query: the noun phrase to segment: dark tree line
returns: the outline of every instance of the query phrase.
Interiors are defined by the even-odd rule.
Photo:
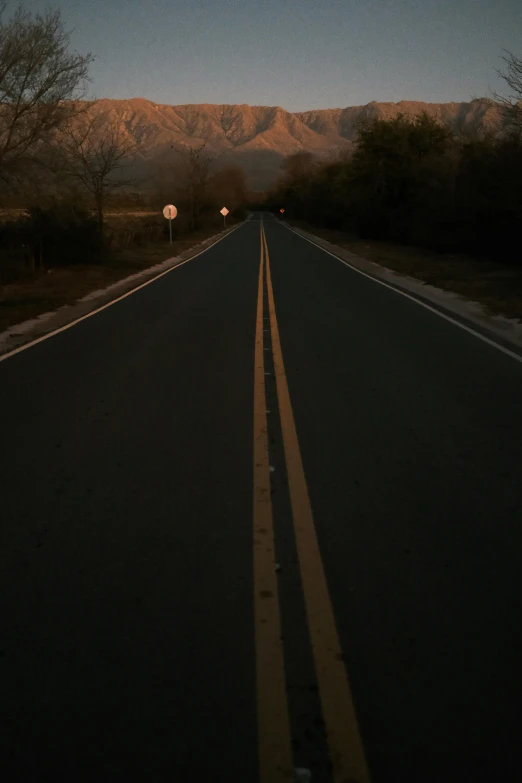
[[[522,62],[510,55],[507,72],[503,75],[512,92],[499,103],[503,120],[497,132],[481,132],[457,136],[424,113],[412,119],[400,115],[390,121],[375,119],[359,125],[355,149],[352,155],[322,163],[305,153],[290,156],[285,162],[280,180],[265,202],[265,207],[274,210],[285,209],[285,216],[326,227],[345,230],[360,236],[422,246],[442,251],[457,251],[521,264],[519,245],[522,222],[522,127],[520,123],[522,88]]]

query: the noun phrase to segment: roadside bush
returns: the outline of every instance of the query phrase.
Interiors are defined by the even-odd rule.
[[[101,261],[101,251],[98,224],[97,220],[87,211],[72,204],[58,202],[51,206],[42,208],[38,206],[28,208],[28,216],[25,221],[26,244],[30,246],[34,254],[40,261],[40,266],[86,263],[95,263]]]
[[[464,145],[457,178],[456,197],[456,210],[462,224],[467,227],[467,240],[473,253],[512,263],[520,264],[519,242],[520,226],[522,222],[522,138],[515,135],[510,137],[487,142],[478,142]]]
[[[28,272],[28,262],[30,255],[28,249],[24,244],[24,239],[26,239],[25,224],[24,220],[19,218],[15,220],[6,220],[0,223],[0,284],[9,283],[21,277]]]
[[[107,219],[106,234],[106,247],[109,252],[119,252],[133,246],[142,247],[151,242],[158,242],[162,240],[168,240],[168,222],[162,217],[153,216],[135,217],[122,215],[117,217]],[[175,233],[173,225],[173,238]]]

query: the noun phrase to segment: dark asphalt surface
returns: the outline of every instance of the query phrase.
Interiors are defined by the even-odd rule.
[[[0,363],[1,503],[0,544],[0,780],[9,782],[132,781],[183,783],[257,782],[252,550],[252,434],[255,319],[259,262],[259,222],[252,219],[206,253],[91,318]],[[522,364],[418,305],[357,274],[267,216],[265,225],[283,354],[317,532],[373,783],[505,782],[522,780]],[[313,770],[312,783],[331,783],[296,557],[277,415],[270,425],[276,547],[281,564],[280,597],[295,763]],[[271,410],[278,402],[267,378],[267,401]]]

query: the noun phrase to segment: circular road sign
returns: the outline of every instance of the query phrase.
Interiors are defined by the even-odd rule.
[[[173,205],[169,204],[164,207],[163,212],[164,217],[168,219],[172,219],[176,217],[177,215],[177,208]]]

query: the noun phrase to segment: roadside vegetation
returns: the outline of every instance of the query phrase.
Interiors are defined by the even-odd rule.
[[[504,120],[497,130],[457,136],[424,113],[412,119],[400,115],[389,121],[375,119],[360,125],[353,155],[321,163],[307,153],[298,153],[286,159],[280,180],[266,198],[264,206],[277,214],[283,207],[285,220],[295,221],[330,240],[346,247],[371,250],[380,257],[379,263],[452,290],[472,294],[487,295],[487,278],[496,291],[490,298],[497,310],[502,306],[503,290],[509,301],[509,312],[522,318],[522,258],[520,254],[520,229],[522,224],[522,61],[510,54],[504,59],[508,69],[502,74],[511,91],[509,98],[498,96]],[[482,280],[481,285],[472,283],[478,275]],[[406,248],[401,257],[399,246]]]
[[[136,176],[146,146],[129,142],[123,128],[101,111],[97,100],[86,100],[91,54],[73,53],[58,10],[35,14],[21,6],[8,16],[5,3],[0,2],[0,329],[71,301],[88,292],[174,256],[224,228],[220,208],[228,206],[227,226],[244,218],[247,192],[243,171],[235,167],[216,169],[212,155],[205,147],[170,149],[156,167]],[[161,214],[166,203],[175,203],[179,215],[173,222],[173,246],[169,241],[168,221]]]

